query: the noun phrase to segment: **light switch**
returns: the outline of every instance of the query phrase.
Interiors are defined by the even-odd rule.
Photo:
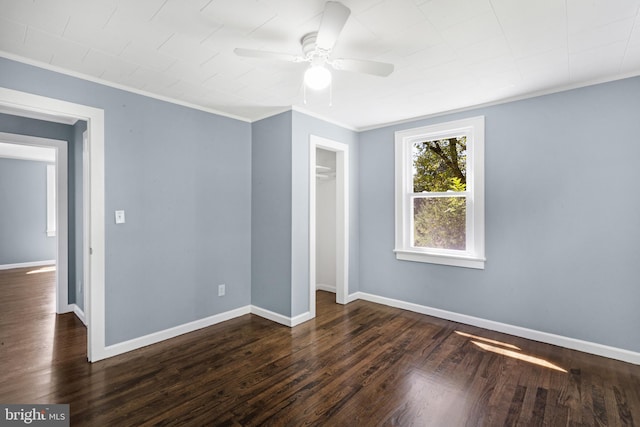
[[[125,211],[123,210],[119,210],[115,211],[115,222],[116,224],[120,224],[125,223]]]

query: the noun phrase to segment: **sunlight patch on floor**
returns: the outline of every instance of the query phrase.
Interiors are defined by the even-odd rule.
[[[48,266],[44,267],[34,270],[29,271],[25,274],[32,274],[45,273],[49,272],[56,271],[56,267],[55,265],[53,266]]]
[[[484,350],[493,352],[502,355],[524,361],[566,373],[566,370],[552,363],[540,358],[521,353],[511,350],[504,348],[494,346],[484,343],[476,341],[471,342]]]
[[[489,343],[498,345],[503,347],[510,348],[516,350],[521,350],[520,348],[512,344],[510,344],[499,341],[486,338],[470,334],[459,331],[455,331],[456,334],[469,338],[471,338]]]

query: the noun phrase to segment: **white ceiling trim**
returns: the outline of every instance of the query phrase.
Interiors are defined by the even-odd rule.
[[[90,6],[75,0],[61,0],[54,6],[43,0],[0,0],[0,49],[9,58],[143,96],[250,123],[280,113],[290,105],[334,123],[348,123],[350,129],[367,129],[492,103],[592,84],[594,79],[616,80],[626,73],[640,73],[640,0],[427,0],[340,0],[351,12],[331,54],[333,58],[349,57],[395,64],[395,71],[387,78],[336,70],[333,74],[333,107],[324,93],[313,93],[305,103],[301,82],[305,65],[249,58],[234,55],[235,48],[282,52],[288,57],[301,53],[301,37],[320,28],[326,1],[258,0],[203,0],[192,2],[155,0],[132,2],[105,0],[93,0]]]
[[[290,109],[304,114],[313,117],[349,130],[357,132],[361,130],[357,128],[335,120],[322,116],[322,115],[298,106],[292,106]]]
[[[1,57],[44,69],[61,74],[95,83],[147,97],[174,104],[210,113],[229,118],[251,123],[250,119],[221,111],[200,106],[195,104],[189,103],[173,98],[163,96],[105,80],[84,74],[59,67],[39,61],[26,58],[0,50],[0,57]]]
[[[472,105],[463,108],[448,110],[426,115],[418,116],[396,121],[385,122],[371,126],[357,127],[351,126],[296,105],[288,106],[255,119],[239,116],[189,103],[173,98],[163,96],[105,80],[59,67],[39,61],[26,58],[0,50],[0,56],[12,60],[54,72],[136,94],[193,109],[249,123],[254,123],[267,118],[272,117],[287,111],[296,111],[355,132],[362,132],[441,116],[483,108],[576,89],[633,77],[640,76],[638,71],[600,78],[568,85],[564,85],[497,100],[492,102]],[[70,124],[63,119],[57,120],[53,117],[31,117],[33,118]],[[2,112],[12,112],[0,110]]]
[[[444,111],[428,115],[418,116],[402,120],[390,122],[378,125],[366,126],[356,130],[361,132],[418,121],[452,114],[484,108],[537,97],[559,93],[581,88],[610,82],[640,76],[640,72],[631,72],[613,77],[596,79],[586,82],[582,82],[569,85],[565,85],[543,90],[528,93],[491,102],[474,105],[462,108]]]
[[[162,96],[120,84],[115,83],[81,73],[72,71],[43,62],[26,58],[0,50],[0,57],[1,57],[61,74],[95,83],[147,97],[194,109],[245,122],[252,123],[271,117],[275,116],[284,112],[294,110],[302,113],[353,131],[359,131],[360,129],[348,125],[297,106],[288,106],[274,112],[271,112],[254,120],[213,109],[207,108],[172,98]],[[37,117],[30,117],[51,121],[58,121],[54,118]],[[75,124],[66,122],[61,118],[60,123]]]
[[[293,110],[291,106],[287,106],[275,111],[276,112],[270,112],[266,114],[262,115],[255,119],[249,122],[254,123],[263,120],[267,118],[272,117],[285,112]]]

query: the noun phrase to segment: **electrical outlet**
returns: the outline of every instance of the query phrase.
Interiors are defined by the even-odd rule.
[[[220,296],[220,297],[225,295],[226,287],[226,285],[224,284],[220,284],[218,287],[218,296]]]

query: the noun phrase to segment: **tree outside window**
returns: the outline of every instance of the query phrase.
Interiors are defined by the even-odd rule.
[[[466,151],[467,139],[465,135],[455,137],[414,143],[412,156],[413,164],[413,190],[415,194],[413,202],[414,241],[412,245],[418,247],[466,250]]]

